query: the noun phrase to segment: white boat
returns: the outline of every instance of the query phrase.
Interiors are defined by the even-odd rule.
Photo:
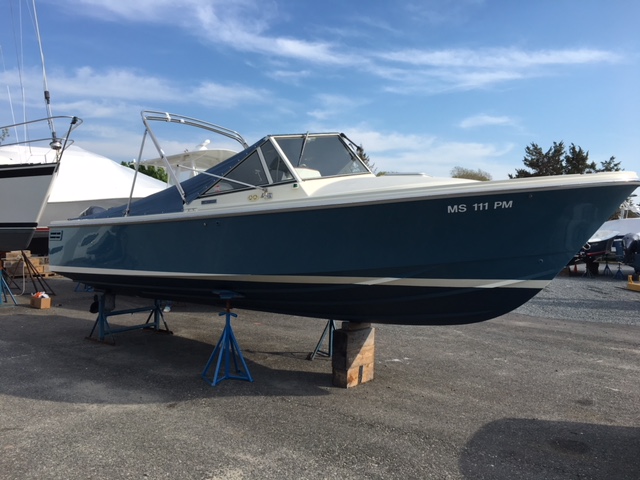
[[[55,179],[59,172],[61,159],[70,144],[69,135],[82,121],[76,117],[52,117],[9,126],[0,127],[0,130],[45,122],[49,123],[54,119],[72,119],[66,138],[43,139],[0,146],[0,251],[23,250],[28,247],[40,222]],[[33,144],[47,140],[50,144],[49,148],[33,146]],[[39,151],[37,156],[32,155],[34,151]]]
[[[131,190],[136,170],[120,164],[104,156],[74,146],[69,148],[61,164],[57,179],[54,184],[40,223],[40,227],[47,227],[54,221],[75,218],[80,216],[89,209],[106,209],[126,203],[131,195],[134,200],[146,197],[162,190],[168,185],[164,182],[138,172],[133,194]]]
[[[49,226],[54,221],[75,218],[87,213],[93,213],[127,203],[132,193],[131,189],[135,171],[106,157],[83,149],[74,145],[66,149],[64,159],[60,162],[55,180],[46,192],[44,207],[38,218],[34,242],[29,248],[33,250],[46,252]],[[20,163],[25,166],[44,164],[55,165],[47,162],[51,157],[51,151],[43,147],[27,147],[23,145],[0,147],[0,164],[7,166]],[[138,172],[132,199],[143,198],[166,188],[166,183]],[[20,208],[11,211],[13,223],[25,223],[29,217],[30,230],[33,230],[33,215],[26,215],[27,203],[23,201]],[[23,191],[43,192],[42,186],[34,186]],[[27,187],[15,183],[11,188],[20,189]],[[21,240],[17,249],[28,248]],[[32,202],[36,201],[35,194],[29,197]]]
[[[35,232],[55,176],[58,169],[58,163],[51,164],[32,164],[0,165],[0,251],[22,250],[27,248]]]
[[[23,250],[28,247],[40,223],[55,180],[60,170],[60,165],[63,155],[72,144],[71,133],[83,122],[80,118],[73,116],[56,116],[52,114],[44,60],[44,54],[40,37],[35,0],[31,4],[30,14],[27,18],[34,26],[41,58],[44,89],[44,97],[47,114],[45,118],[34,120],[25,120],[0,127],[0,251]],[[66,135],[61,137],[57,136],[55,123],[63,119],[70,120]],[[19,37],[15,51],[21,56],[25,40]],[[14,25],[14,32],[23,32],[22,25]],[[44,141],[48,146],[42,147]]]
[[[168,185],[175,185],[176,181],[179,183],[195,176],[200,173],[209,169],[236,154],[237,151],[222,148],[208,149],[209,140],[206,140],[193,151],[187,151],[177,154],[168,156],[164,159],[161,157],[150,159],[141,160],[140,165],[167,169],[167,163],[175,173],[168,176]]]

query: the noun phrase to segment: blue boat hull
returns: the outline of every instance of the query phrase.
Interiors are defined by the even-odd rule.
[[[50,257],[53,270],[101,290],[144,297],[219,304],[221,289],[243,295],[232,303],[239,308],[340,320],[401,324],[427,325],[472,323],[500,316],[525,303],[555,276],[636,186],[620,184],[481,195],[403,200],[234,215],[212,215],[187,218],[176,216],[130,218],[126,223],[104,221],[78,221],[50,229]]]

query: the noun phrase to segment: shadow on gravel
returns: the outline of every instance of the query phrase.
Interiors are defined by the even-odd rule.
[[[637,480],[640,476],[640,428],[600,425],[584,423],[556,422],[531,419],[504,419],[489,423],[476,433],[465,446],[459,462],[461,474],[467,479],[543,479],[548,480],[574,478],[578,479]]]
[[[93,322],[62,316],[33,316],[28,309],[23,309],[30,314],[18,315],[20,308],[11,319],[1,317],[0,354],[0,368],[1,372],[0,393],[13,396],[58,402],[104,404],[130,404],[175,402],[202,398],[240,396],[312,396],[328,394],[327,388],[331,387],[331,375],[324,364],[305,361],[306,352],[283,352],[278,356],[268,356],[261,352],[252,353],[250,342],[244,349],[242,339],[238,339],[255,382],[226,380],[214,387],[206,383],[200,376],[220,334],[220,329],[211,328],[210,343],[174,335],[142,330],[117,335],[117,343],[112,345],[86,340]]]

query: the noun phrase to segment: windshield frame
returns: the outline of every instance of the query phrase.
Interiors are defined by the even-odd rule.
[[[300,134],[270,135],[244,152],[243,158],[219,178],[201,197],[220,195],[253,189],[265,190],[269,187],[284,184],[347,176],[353,176],[373,173],[359,155],[357,146],[342,133],[307,133]],[[267,181],[254,184],[232,178],[235,173],[243,169],[243,164],[251,159],[258,157]],[[230,189],[215,187],[224,185],[225,179],[236,184]],[[273,158],[265,158],[265,152],[268,148],[278,155]]]

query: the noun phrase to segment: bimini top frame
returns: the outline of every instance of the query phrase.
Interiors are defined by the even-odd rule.
[[[235,140],[245,149],[249,146],[244,139],[239,133],[224,127],[190,117],[167,112],[149,110],[145,110],[140,113],[145,129],[138,157],[135,163],[135,172],[130,194],[125,215],[128,216],[135,186],[136,179],[144,148],[147,135],[149,136],[166,167],[167,171],[175,185],[182,199],[183,203],[187,203],[185,193],[158,140],[151,127],[151,122],[155,121],[159,122],[172,123],[204,129],[210,132]]]

